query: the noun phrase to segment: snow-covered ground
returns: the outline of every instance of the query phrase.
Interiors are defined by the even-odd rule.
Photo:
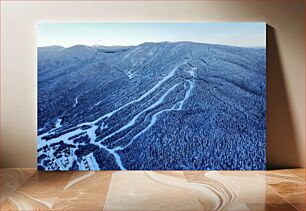
[[[47,135],[51,135],[57,133],[53,130],[52,130],[38,136],[38,149],[42,148],[47,145],[58,143],[62,140],[66,144],[73,144],[73,137],[79,134],[86,132],[90,139],[90,143],[98,146],[114,156],[115,161],[121,170],[126,170],[122,163],[120,156],[117,152],[124,149],[131,144],[134,140],[136,138],[146,131],[155,124],[159,115],[165,112],[179,110],[181,110],[185,101],[189,98],[193,88],[194,84],[194,80],[187,80],[190,86],[184,88],[188,88],[185,95],[184,99],[176,103],[169,109],[165,109],[155,113],[146,128],[137,134],[135,136],[131,141],[131,142],[124,146],[120,146],[113,149],[110,149],[106,146],[102,144],[105,140],[117,134],[122,131],[126,130],[134,126],[135,123],[140,116],[145,113],[152,109],[157,107],[162,104],[167,96],[177,88],[179,84],[183,84],[184,81],[178,83],[174,85],[170,88],[166,90],[164,94],[152,104],[140,112],[135,115],[127,124],[116,130],[112,133],[104,137],[100,142],[96,142],[96,137],[95,130],[99,128],[96,124],[105,119],[109,118],[117,112],[121,110],[134,103],[139,102],[147,97],[159,88],[168,80],[175,75],[177,69],[183,65],[188,64],[186,63],[191,60],[186,60],[181,64],[177,65],[153,87],[138,98],[129,102],[122,106],[112,111],[107,113],[101,117],[91,122],[87,122],[79,124],[73,130],[67,129],[69,132],[63,134],[57,137],[47,141],[43,138]],[[95,170],[100,169],[92,153],[88,155],[78,163],[81,170]],[[68,170],[71,166],[73,161],[70,156],[67,162],[63,163],[57,160],[53,157],[61,170]],[[195,76],[195,70],[198,68],[192,68],[189,70],[188,68],[187,72],[193,77]],[[61,123],[62,119],[58,118],[56,124],[56,128],[62,127]],[[102,122],[100,129],[104,129],[108,127],[104,126],[105,122]],[[91,126],[87,129],[81,129],[82,126],[87,126]],[[54,151],[49,151],[49,155],[50,157]],[[76,102],[77,104],[77,97]]]
[[[102,169],[119,169],[123,170],[135,168],[130,162],[145,159],[136,156],[150,156],[155,152],[163,155],[158,157],[169,157],[168,153],[188,152],[191,160],[183,160],[177,166],[190,166],[190,169],[211,169],[223,162],[208,161],[207,167],[203,160],[208,159],[222,147],[222,156],[214,157],[228,159],[231,155],[231,149],[239,149],[241,158],[227,161],[230,169],[261,169],[265,161],[264,151],[265,129],[265,71],[265,51],[248,49],[181,42],[183,43],[166,43],[160,44],[148,43],[121,51],[99,54],[93,48],[81,46],[65,50],[66,54],[50,59],[55,71],[44,71],[39,78],[39,96],[51,96],[48,100],[40,100],[39,111],[43,118],[39,119],[39,127],[37,140],[39,168],[47,170],[67,170],[71,169],[88,170],[99,170],[104,157],[115,162]],[[173,144],[180,142],[181,138],[188,139],[187,146],[175,152],[163,145],[158,147],[151,143],[146,134],[168,130],[173,132]],[[179,120],[186,134],[181,137],[175,135],[180,132],[175,129],[177,114],[185,116]],[[170,162],[180,162],[171,158],[160,161],[160,166],[168,166]],[[58,66],[57,60],[67,59],[67,68]],[[195,150],[193,141],[202,139],[203,142]],[[232,140],[244,141],[245,146],[235,144]],[[71,84],[67,79],[66,71],[70,71]],[[192,110],[197,109],[197,114],[190,119]],[[45,64],[40,64],[40,68],[51,68]],[[163,132],[160,137],[169,135]],[[53,89],[52,93],[48,94],[49,89]],[[79,51],[86,51],[84,55]],[[77,90],[72,97],[73,90]],[[222,143],[229,143],[225,147]],[[169,143],[169,139],[163,143]],[[196,165],[202,162],[202,166]]]

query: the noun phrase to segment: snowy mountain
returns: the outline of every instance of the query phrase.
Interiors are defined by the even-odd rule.
[[[248,169],[265,169],[266,94],[266,50],[262,48],[245,48],[189,42],[144,43],[137,46],[90,46],[78,45],[67,48],[56,46],[38,48],[38,168],[48,170],[81,170],[118,169],[141,170],[150,169],[173,170]]]

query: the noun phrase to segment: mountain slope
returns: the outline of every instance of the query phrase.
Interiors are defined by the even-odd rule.
[[[67,48],[44,47],[38,49],[38,162],[40,169],[60,169],[158,169],[169,170],[190,169],[265,169],[265,92],[266,88],[265,49],[244,48],[188,42],[163,43],[146,43],[136,46],[107,48],[103,46],[84,46],[80,45]]]

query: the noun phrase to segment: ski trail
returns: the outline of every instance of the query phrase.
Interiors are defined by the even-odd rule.
[[[100,144],[100,146],[114,156],[116,163],[119,167],[121,170],[125,170],[127,169],[123,166],[120,155],[113,149],[110,149],[105,146]]]
[[[115,159],[116,164],[118,165],[121,170],[127,170],[123,167],[122,163],[121,158],[114,150],[110,149],[106,146],[100,143],[95,142],[96,138],[95,130],[99,127],[98,126],[94,126],[86,130],[86,132],[88,135],[90,139],[90,143],[96,145],[97,145],[101,148],[105,150],[109,153],[113,155]],[[100,169],[98,164],[98,168],[96,169]]]
[[[107,129],[108,127],[108,125],[104,124],[104,123],[103,121],[100,127],[100,130]]]
[[[194,88],[194,82],[189,80],[188,79],[189,84],[189,88],[186,93],[183,100],[178,103],[179,105],[178,109],[174,109],[177,110],[182,110],[182,108],[186,100],[190,97],[191,93]]]
[[[118,108],[106,114],[91,122],[87,122],[78,124],[76,127],[80,127],[85,125],[88,124],[93,125],[97,123],[102,120],[102,119],[111,117],[113,114],[117,112],[134,103],[139,102],[148,96],[160,87],[162,84],[173,76],[177,70],[181,65],[177,65],[167,74],[169,75],[164,76],[162,80],[161,80],[156,84],[148,91],[141,96],[137,99],[133,100]],[[46,136],[47,135],[54,134],[54,129],[51,130],[43,134],[39,135],[37,141],[40,142],[42,141],[42,137]],[[185,60],[182,65],[187,64],[189,60]]]
[[[78,100],[79,96],[78,95],[75,99],[75,103],[74,103],[73,107],[76,107],[77,103],[78,105]]]
[[[39,127],[38,132],[42,131],[45,127],[41,128],[40,129]]]
[[[190,59],[186,60],[180,65],[175,66],[172,70],[157,83],[148,91],[142,95],[138,98],[129,102],[122,106],[106,114],[91,122],[86,122],[78,124],[75,128],[75,130],[70,131],[50,140],[46,141],[43,137],[47,135],[52,135],[55,133],[54,129],[47,132],[38,136],[37,140],[39,149],[48,144],[57,143],[63,139],[64,143],[71,144],[73,143],[73,139],[69,140],[69,138],[81,132],[86,132],[90,139],[90,143],[97,145],[101,148],[107,151],[114,156],[115,160],[117,164],[121,170],[126,170],[122,163],[120,155],[115,151],[118,151],[118,148],[110,149],[106,146],[100,143],[95,143],[96,137],[95,130],[99,127],[95,124],[104,119],[111,117],[115,113],[121,110],[134,103],[139,102],[148,96],[159,88],[164,82],[173,77],[180,66],[187,63]],[[137,114],[128,124],[122,127],[118,130],[104,138],[102,141],[134,125],[137,119],[140,115],[153,108],[161,104],[171,91],[177,87],[181,83],[178,83],[172,87],[153,104],[146,109]],[[149,127],[155,123],[157,115],[164,112],[168,110],[178,110],[173,107],[170,109],[164,110],[157,113],[152,119]],[[67,166],[62,164],[60,160],[54,158],[56,163],[60,168],[62,170],[69,168],[70,165]],[[97,166],[96,161],[89,158],[92,162],[87,162],[95,165],[90,167],[99,169],[99,166]],[[86,169],[82,160],[80,163],[78,161],[79,169]],[[189,97],[191,90],[192,86],[190,84],[189,88],[190,90],[188,95],[187,93],[184,99]],[[90,125],[91,127],[87,129],[79,128],[85,125]],[[57,125],[61,127],[59,119]],[[75,106],[78,101],[78,97],[77,96]],[[189,73],[192,75],[193,70]],[[53,157],[51,153],[49,157]],[[181,104],[180,108],[183,106]],[[134,137],[132,140],[136,139]]]
[[[133,100],[118,108],[110,112],[105,114],[97,119],[91,122],[87,122],[78,124],[76,127],[80,127],[85,125],[88,124],[93,125],[97,123],[102,120],[102,119],[111,117],[113,114],[134,103],[139,102],[145,98],[156,90],[166,81],[173,76],[177,70],[181,65],[177,65],[161,80],[156,84],[152,88],[137,99]],[[49,135],[54,133],[53,129],[51,130],[38,136],[38,141],[41,141],[43,136]],[[185,64],[190,60],[186,60],[182,63]]]
[[[187,90],[183,100],[173,105],[171,108],[160,111],[154,114],[151,119],[150,124],[145,128],[133,137],[130,142],[126,145],[122,147],[123,146],[121,146],[114,148],[114,151],[119,151],[123,150],[132,144],[134,140],[144,133],[148,131],[156,122],[157,121],[157,117],[161,114],[165,112],[173,111],[182,110],[182,107],[184,103],[190,96],[190,94],[192,90],[194,87],[193,82],[189,81],[189,89]],[[178,106],[176,105],[180,105],[179,106],[178,108],[174,108]]]
[[[133,66],[137,65],[136,66],[135,68],[131,68],[126,74],[129,78],[130,79],[131,79],[136,75],[139,70],[140,69],[149,64],[161,54],[164,50],[165,49],[160,49],[159,47],[152,49],[148,52],[148,54],[146,55],[150,56],[154,55],[153,57],[145,59],[139,63],[140,62],[133,64]],[[160,51],[158,52],[156,54],[156,51]]]
[[[183,100],[178,103],[174,104],[170,109],[167,109],[160,111],[153,115],[150,124],[143,130],[135,136],[133,138],[126,146],[122,147],[117,147],[113,149],[110,149],[105,146],[100,144],[101,147],[106,150],[115,157],[115,160],[117,164],[121,170],[126,170],[122,163],[120,155],[116,152],[124,149],[130,145],[131,145],[134,140],[142,134],[146,132],[147,130],[153,126],[157,119],[157,116],[165,112],[174,110],[181,110],[184,103],[190,96],[191,93],[194,87],[194,81],[188,80],[189,84],[189,89],[187,90]],[[113,133],[103,138],[101,142],[127,128],[133,125],[138,117],[143,113],[153,108],[162,103],[168,94],[180,84],[176,84],[168,90],[167,91],[161,98],[149,107],[136,115],[129,123]],[[195,70],[198,68],[192,68],[189,72],[194,79],[195,75]],[[175,108],[179,103],[179,107],[176,109]]]
[[[152,109],[161,104],[164,100],[169,94],[172,91],[180,84],[176,84],[173,86],[162,95],[155,103],[151,105],[147,108],[142,111],[135,116],[134,117],[131,121],[116,131],[112,133],[105,137],[101,140],[102,142],[108,138],[112,137],[112,136],[117,134],[122,131],[134,125],[139,116],[151,109]]]
[[[134,103],[139,102],[148,96],[160,87],[163,83],[169,79],[174,76],[174,75],[177,70],[181,65],[177,65],[170,71],[168,75],[164,76],[162,80],[161,80],[156,84],[152,88],[137,99],[133,100],[118,108],[106,114],[94,121],[94,123],[95,123],[103,119],[104,118],[108,118],[112,116],[115,113],[120,110],[121,110],[126,107]],[[185,64],[190,60],[187,60],[182,63]]]
[[[100,169],[98,163],[97,163],[95,158],[93,154],[93,152],[89,154],[86,156],[86,159],[89,165],[90,170],[93,170]]]
[[[58,118],[55,124],[56,129],[61,127],[62,125],[61,126],[62,119],[60,118]]]

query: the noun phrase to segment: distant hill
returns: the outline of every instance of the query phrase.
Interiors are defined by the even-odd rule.
[[[89,169],[93,170],[106,169],[110,170],[119,169],[143,170],[148,169],[172,170],[265,169],[266,107],[266,50],[262,48],[248,48],[188,42],[163,42],[159,43],[144,43],[137,46],[92,46],[78,45],[66,48],[60,46],[38,47],[38,168],[48,170]]]

